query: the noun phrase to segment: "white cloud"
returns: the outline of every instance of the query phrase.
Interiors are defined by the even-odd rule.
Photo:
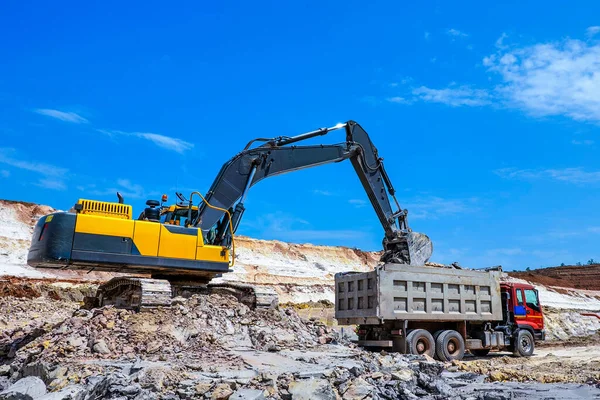
[[[575,168],[551,169],[534,170],[530,169],[504,168],[493,171],[502,178],[511,179],[533,180],[538,179],[551,179],[576,184],[595,183],[600,182],[600,171],[587,171],[579,167]]]
[[[362,199],[350,199],[349,198],[348,203],[356,207],[357,208],[361,208],[366,206],[367,205],[367,201]]]
[[[77,189],[81,191],[86,191],[94,189],[97,187],[96,184],[86,184],[84,185],[80,185],[76,186]]]
[[[471,212],[477,210],[479,199],[477,198],[459,199],[450,199],[434,196],[430,196],[426,197],[422,197],[406,202],[406,207],[409,211],[408,216],[408,220],[423,219],[437,219],[441,216],[460,214]]]
[[[453,28],[451,28],[446,31],[447,34],[453,37],[466,37],[469,36],[465,33]]]
[[[150,192],[147,192],[142,185],[134,183],[127,179],[122,178],[117,180],[116,185],[103,190],[90,190],[96,185],[78,186],[79,190],[89,190],[90,194],[97,195],[97,196],[114,195],[118,192],[122,194],[124,198],[143,199],[149,198],[158,194],[159,193],[154,191]]]
[[[314,189],[313,192],[315,194],[316,194],[324,196],[333,196],[334,194],[333,192],[325,190],[318,189]]]
[[[402,97],[398,96],[394,96],[387,99],[388,103],[389,102],[400,104],[408,104],[409,102],[408,100]]]
[[[41,179],[34,185],[44,188],[54,190],[64,190],[67,188],[65,183],[61,180],[52,178],[44,178],[46,179]]]
[[[468,86],[450,87],[442,89],[434,89],[422,86],[413,90],[412,93],[417,99],[427,102],[431,102],[440,103],[455,107],[460,106],[481,106],[491,104],[491,97],[487,91],[479,89],[474,89]]]
[[[503,34],[496,42],[497,52],[482,59],[490,80],[495,76],[500,80],[492,89],[479,88],[463,85],[456,87],[452,85],[441,89],[422,86],[412,90],[412,98],[408,98],[409,104],[415,99],[446,104],[452,106],[474,106],[491,105],[519,109],[534,117],[563,116],[580,121],[600,122],[600,43],[569,39],[518,47],[511,45],[510,51],[504,44],[507,34]],[[596,27],[591,27],[588,32],[597,33]]]
[[[545,116],[564,115],[576,120],[600,121],[600,45],[591,45],[578,40],[567,40],[560,42],[542,43],[504,53],[502,52],[486,57],[483,62],[489,71],[499,75],[503,82],[497,87],[497,93],[507,101],[508,105],[519,108],[535,116]]]
[[[586,34],[588,37],[592,37],[599,33],[600,31],[600,26],[591,26],[586,29]]]
[[[594,144],[594,141],[592,140],[572,140],[571,143],[575,145],[590,145]]]
[[[121,190],[123,195],[134,198],[143,198],[147,197],[144,189],[141,185],[132,183],[132,182],[126,179],[118,179],[117,184],[125,191]]]
[[[26,160],[21,160],[14,157],[16,150],[11,148],[0,148],[0,163],[6,164],[17,168],[39,173],[46,176],[50,176],[59,177],[65,175],[69,170],[49,164],[35,162]]]
[[[194,146],[193,144],[180,139],[154,133],[130,132],[126,132],[114,130],[103,130],[99,129],[98,131],[104,134],[111,136],[117,135],[138,137],[139,138],[147,140],[158,146],[181,154],[188,150],[192,149]]]
[[[174,138],[158,134],[150,133],[135,133],[135,136],[149,140],[155,144],[160,147],[180,153],[184,153],[185,151],[194,148],[193,144],[190,143],[177,138]]]
[[[78,124],[90,122],[85,118],[73,112],[65,112],[57,110],[51,109],[36,109],[35,112],[39,114],[51,117],[62,121],[74,123]]]
[[[588,232],[595,233],[600,233],[600,227],[590,227],[589,229],[588,227]]]
[[[503,32],[501,36],[496,40],[495,45],[496,47],[500,49],[504,49],[508,47],[504,44],[504,40],[509,37],[508,36],[507,34]]]
[[[8,178],[10,176],[10,172],[7,170],[0,170],[0,176],[2,176],[4,178]]]

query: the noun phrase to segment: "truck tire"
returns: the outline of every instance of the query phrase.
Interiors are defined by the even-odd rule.
[[[436,348],[436,354],[439,360],[444,361],[460,360],[464,357],[465,347],[464,339],[462,337],[457,331],[451,330],[446,330],[437,337],[435,348]]]
[[[433,333],[434,342],[435,341],[436,341],[439,335],[443,332],[445,331],[443,330],[439,330]]]
[[[520,329],[518,332],[517,336],[513,345],[513,354],[518,357],[528,357],[532,355],[534,351],[534,337],[529,331]]]
[[[490,349],[471,349],[470,351],[474,356],[483,357],[488,355],[490,351]]]
[[[432,336],[433,336],[434,342],[434,347],[437,340],[437,339],[442,332],[444,332],[444,330],[438,330],[434,332]],[[435,354],[434,358],[438,360],[439,360],[438,356],[436,351]]]
[[[432,336],[427,330],[423,329],[414,329],[407,334],[406,341],[406,347],[409,354],[419,355],[423,355],[425,354],[432,358],[435,356],[435,341]]]

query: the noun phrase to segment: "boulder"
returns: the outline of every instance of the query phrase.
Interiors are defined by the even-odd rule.
[[[336,400],[336,395],[332,387],[328,381],[324,379],[306,379],[304,380],[294,381],[289,384],[289,388],[288,390],[294,400]]]
[[[367,382],[361,378],[356,378],[350,385],[343,395],[343,399],[354,400],[360,400],[364,399],[375,391],[375,387]]]
[[[30,376],[21,379],[7,389],[0,393],[0,400],[31,400],[39,398],[46,394],[47,389],[44,383],[40,378],[34,376]]]

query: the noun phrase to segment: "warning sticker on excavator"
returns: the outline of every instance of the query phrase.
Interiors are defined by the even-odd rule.
[[[46,217],[45,223],[48,223],[52,221],[53,217],[53,215],[50,215]]]

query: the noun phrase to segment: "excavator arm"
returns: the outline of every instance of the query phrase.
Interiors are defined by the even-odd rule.
[[[428,260],[432,252],[432,243],[426,235],[412,232],[407,223],[407,211],[401,208],[395,196],[395,191],[385,170],[382,159],[364,129],[353,120],[330,128],[325,128],[292,137],[261,138],[253,140],[239,153],[225,163],[204,198],[207,200],[199,206],[197,217],[192,223],[200,228],[206,234],[212,230],[212,244],[229,246],[231,242],[229,227],[229,216],[235,233],[245,210],[244,203],[249,190],[254,185],[265,178],[321,165],[350,160],[385,232],[383,243],[384,251],[381,261],[420,265]],[[300,146],[294,144],[342,128],[346,131],[346,141],[340,144]],[[252,147],[256,142],[263,142],[259,146]],[[395,209],[390,201],[390,196],[394,200]],[[221,211],[223,209],[229,210],[229,215]],[[213,206],[208,208],[206,202]]]

